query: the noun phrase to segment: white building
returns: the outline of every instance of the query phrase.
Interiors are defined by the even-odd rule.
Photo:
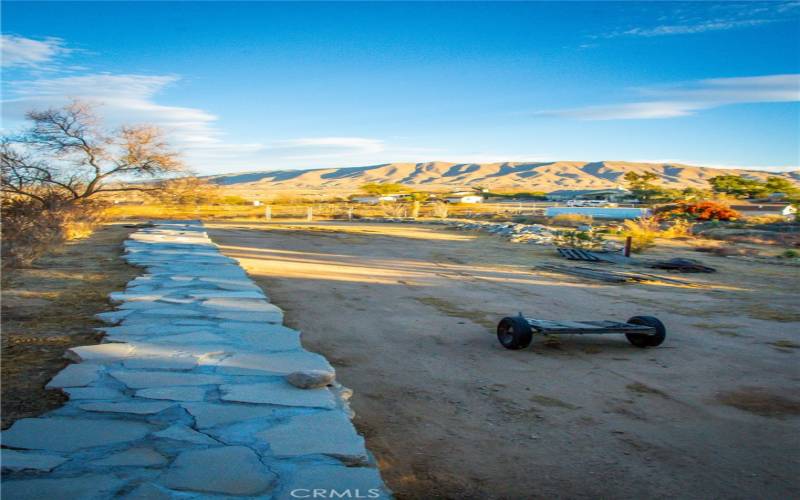
[[[448,203],[453,203],[474,204],[483,202],[483,196],[474,194],[468,194],[464,195],[448,196],[443,199]]]
[[[547,194],[547,199],[551,201],[584,200],[601,200],[611,202],[617,202],[622,200],[631,196],[631,192],[625,188],[619,187],[614,188],[587,190],[559,190],[551,192]]]

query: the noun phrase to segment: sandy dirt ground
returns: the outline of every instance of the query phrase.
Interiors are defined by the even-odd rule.
[[[716,275],[683,275],[708,286],[700,288],[642,285],[608,285],[531,270],[537,263],[562,263],[549,248],[512,244],[493,236],[422,225],[242,223],[209,223],[209,232],[225,254],[236,258],[287,314],[287,324],[303,331],[304,345],[327,356],[337,369],[340,382],[353,389],[357,425],[376,456],[385,479],[400,498],[796,498],[800,496],[800,338],[798,268],[761,264],[694,253],[676,246],[650,253],[692,256],[720,269]],[[643,314],[659,316],[669,328],[667,342],[657,349],[636,349],[621,336],[569,336],[553,341],[539,337],[528,350],[503,350],[493,333],[498,319],[517,312],[550,319],[618,319]]]
[[[110,308],[107,297],[109,292],[124,289],[125,283],[142,272],[121,260],[122,243],[133,229],[117,224],[102,226],[87,238],[70,242],[39,258],[28,268],[4,271],[2,283],[2,407],[2,428],[6,428],[19,418],[37,416],[62,405],[67,397],[59,390],[44,390],[44,385],[69,362],[62,355],[69,347],[99,343],[102,336],[92,329],[102,324],[92,316],[97,313]]]

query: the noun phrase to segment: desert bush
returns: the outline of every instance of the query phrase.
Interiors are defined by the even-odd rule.
[[[589,250],[595,250],[602,249],[605,242],[603,235],[590,231],[565,230],[557,232],[554,239],[555,245],[559,247],[578,248]]]
[[[665,206],[658,210],[656,215],[660,220],[680,219],[684,219],[700,221],[710,221],[712,220],[725,221],[735,220],[741,218],[741,214],[724,203],[713,201],[702,201],[689,203],[682,202],[672,205]]]
[[[593,219],[591,216],[582,214],[558,214],[549,219],[550,224],[563,227],[577,227],[583,225],[592,225]]]
[[[380,204],[380,207],[386,217],[405,217],[407,213],[407,208],[405,204],[392,202],[384,202]]]
[[[800,258],[800,251],[792,249],[787,249],[779,255],[779,257],[784,258],[795,259]]]
[[[102,202],[87,200],[42,208],[40,203],[34,200],[19,198],[5,198],[2,205],[2,268],[20,267],[29,265],[44,252],[65,241],[88,236],[97,224],[103,220],[105,206]]]
[[[686,220],[678,219],[673,222],[667,229],[661,231],[660,236],[666,238],[672,239],[681,238],[687,238],[692,236],[692,232],[693,224]]]
[[[659,222],[653,217],[646,217],[633,220],[627,220],[623,223],[625,228],[624,235],[632,237],[631,246],[631,251],[638,253],[640,252],[655,245],[655,239],[659,236],[660,230]]]
[[[434,216],[443,219],[447,218],[449,209],[448,204],[439,201],[434,203],[432,207],[433,212]]]

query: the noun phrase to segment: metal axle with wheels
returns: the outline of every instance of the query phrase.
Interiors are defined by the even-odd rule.
[[[500,342],[505,348],[513,350],[523,349],[530,345],[534,333],[546,335],[571,334],[624,334],[630,343],[637,347],[645,348],[658,346],[664,342],[666,335],[666,329],[663,323],[655,317],[649,316],[634,316],[626,322],[604,321],[556,321],[528,318],[519,313],[517,317],[504,317],[497,326],[497,335]]]

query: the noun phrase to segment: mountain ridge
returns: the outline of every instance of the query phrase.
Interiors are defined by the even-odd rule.
[[[676,163],[650,163],[615,161],[582,162],[577,161],[469,163],[460,163],[438,161],[417,163],[387,163],[367,166],[292,170],[272,170],[213,175],[204,177],[217,184],[236,189],[311,190],[357,191],[361,185],[372,182],[405,184],[412,188],[431,190],[448,190],[481,186],[494,190],[541,191],[547,192],[562,189],[602,189],[625,185],[623,177],[627,172],[645,173],[650,171],[658,176],[656,183],[668,188],[708,188],[708,179],[718,175],[741,175],[760,180],[772,176],[786,178],[800,184],[800,170],[785,172],[767,172],[757,170],[694,166]]]

